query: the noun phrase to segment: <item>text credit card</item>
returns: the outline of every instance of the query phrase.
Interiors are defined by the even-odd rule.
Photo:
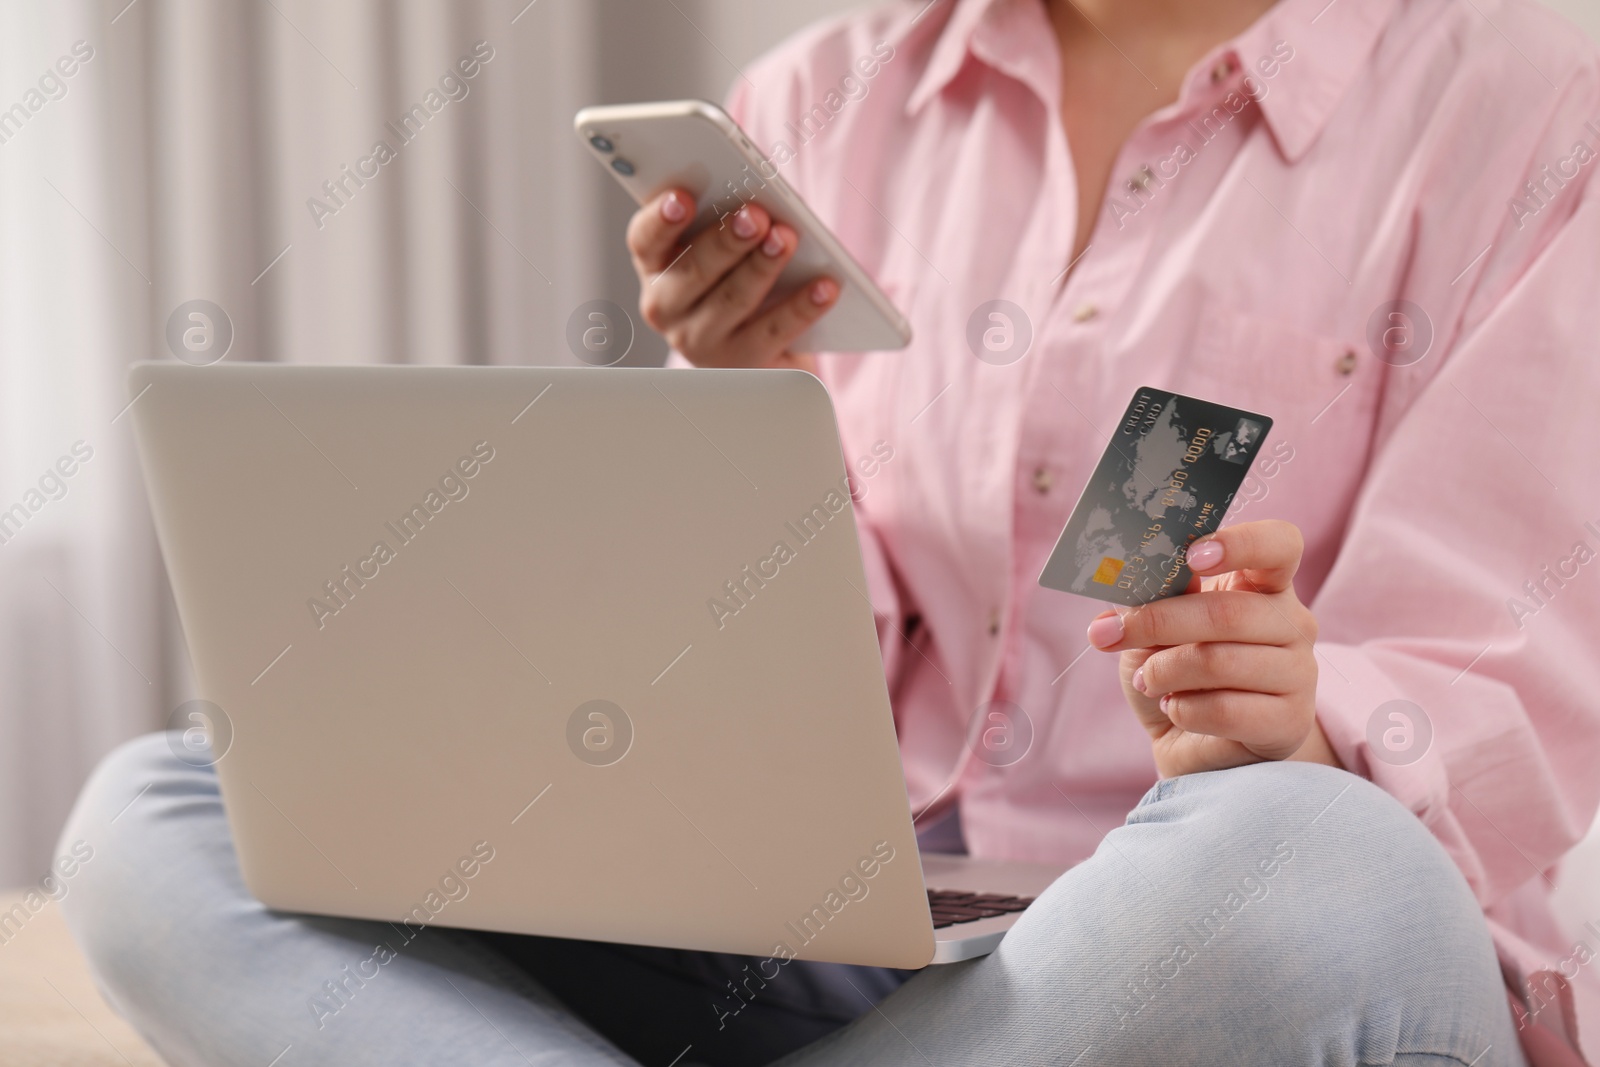
[[[1260,414],[1145,386],[1136,393],[1083,492],[1038,580],[1044,587],[1133,606],[1183,592],[1191,579],[1185,556],[1191,542],[1216,530],[1270,429],[1273,420]]]

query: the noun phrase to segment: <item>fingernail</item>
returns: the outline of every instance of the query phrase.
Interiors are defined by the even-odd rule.
[[[811,291],[811,299],[814,304],[819,306],[828,304],[834,297],[837,291],[835,284],[827,280],[816,282]]]
[[[1159,704],[1160,710],[1164,713],[1169,712],[1174,697],[1171,693],[1161,696]]]
[[[687,206],[675,191],[661,201],[660,209],[662,217],[669,222],[675,223],[683,221],[687,217],[688,211]]]
[[[1223,546],[1215,540],[1203,540],[1190,548],[1187,554],[1187,561],[1191,568],[1202,570],[1209,569],[1221,562],[1224,554]]]
[[[754,237],[758,229],[757,225],[747,208],[742,208],[733,216],[732,229],[737,237],[747,240]]]
[[[1121,640],[1124,634],[1124,627],[1121,618],[1115,615],[1094,619],[1088,627],[1087,636],[1090,643],[1098,648],[1105,648]]]
[[[768,233],[761,246],[763,253],[770,257],[778,257],[784,249],[784,241],[775,228]]]
[[[1146,693],[1146,686],[1143,668],[1137,669],[1131,680],[1132,687],[1140,693]]]

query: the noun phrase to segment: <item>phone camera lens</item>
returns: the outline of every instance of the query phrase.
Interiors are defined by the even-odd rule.
[[[614,151],[614,145],[612,141],[606,137],[600,134],[592,134],[589,138],[590,144],[597,150],[604,153],[609,153]]]
[[[635,168],[633,164],[627,160],[619,157],[615,158],[611,161],[611,167],[620,174],[624,176],[631,176],[635,174]]]

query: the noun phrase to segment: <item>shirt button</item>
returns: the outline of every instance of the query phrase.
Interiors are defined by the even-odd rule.
[[[1126,184],[1130,191],[1148,191],[1154,180],[1154,173],[1148,165],[1144,165],[1133,176],[1128,179]]]
[[[1000,631],[1000,617],[998,609],[990,611],[987,625],[988,633],[992,636],[998,635]]]
[[[1236,59],[1230,55],[1220,60],[1211,71],[1211,80],[1213,84],[1220,84],[1234,74],[1238,69]]]
[[[1086,322],[1096,317],[1099,309],[1093,302],[1086,302],[1077,306],[1073,313],[1073,320],[1080,323]]]
[[[1053,483],[1052,475],[1048,468],[1042,466],[1035,469],[1032,476],[1032,485],[1039,494],[1047,494]]]
[[[1335,363],[1335,369],[1340,376],[1350,376],[1357,367],[1358,358],[1354,350],[1349,348]]]

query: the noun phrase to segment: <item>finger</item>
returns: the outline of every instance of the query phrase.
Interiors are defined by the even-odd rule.
[[[1303,691],[1315,682],[1315,663],[1302,652],[1271,645],[1224,642],[1209,642],[1177,646],[1152,653],[1129,680],[1134,689],[1148,698],[1158,698],[1169,693],[1203,690],[1238,690],[1280,695]]]
[[[1091,622],[1087,635],[1091,644],[1104,651],[1216,641],[1231,641],[1258,644],[1286,645],[1305,638],[1306,627],[1290,616],[1310,615],[1303,606],[1288,600],[1281,606],[1275,598],[1243,590],[1210,590],[1192,594],[1170,597],[1119,613],[1104,613]]]
[[[812,281],[740,328],[732,339],[735,347],[746,344],[768,351],[783,351],[836,303],[842,289],[833,279],[824,277]]]
[[[705,352],[721,344],[744,324],[768,296],[783,269],[791,259],[798,242],[798,235],[791,227],[781,225],[773,225],[755,251],[747,255],[715,285],[685,317],[669,337],[680,350]],[[781,346],[771,350],[770,355],[782,350]]]
[[[685,249],[646,282],[641,297],[641,311],[649,324],[660,331],[679,323],[727,273],[748,256],[764,239],[770,227],[770,217],[759,206],[748,204],[724,218],[721,222],[695,234]]]
[[[1153,739],[1170,728],[1170,724],[1160,710],[1158,704],[1159,694],[1153,697],[1145,695],[1135,684],[1144,665],[1157,650],[1133,649],[1121,653],[1119,660],[1119,675],[1125,699],[1139,721],[1151,734]]]
[[[636,271],[643,277],[652,276],[660,272],[680,250],[679,238],[692,222],[695,215],[695,199],[687,190],[670,188],[640,207],[630,219],[625,240],[633,258]]]
[[[1310,730],[1314,711],[1309,701],[1302,704],[1271,695],[1233,690],[1211,690],[1169,694],[1161,699],[1161,708],[1168,719],[1182,731],[1236,741],[1256,755],[1266,759],[1285,759],[1301,746]]]
[[[1291,523],[1279,520],[1257,520],[1226,528],[1190,544],[1187,553],[1187,563],[1197,574],[1212,575],[1227,572],[1239,572],[1245,580],[1245,587],[1267,594],[1289,590],[1303,553],[1303,539],[1299,528]]]

